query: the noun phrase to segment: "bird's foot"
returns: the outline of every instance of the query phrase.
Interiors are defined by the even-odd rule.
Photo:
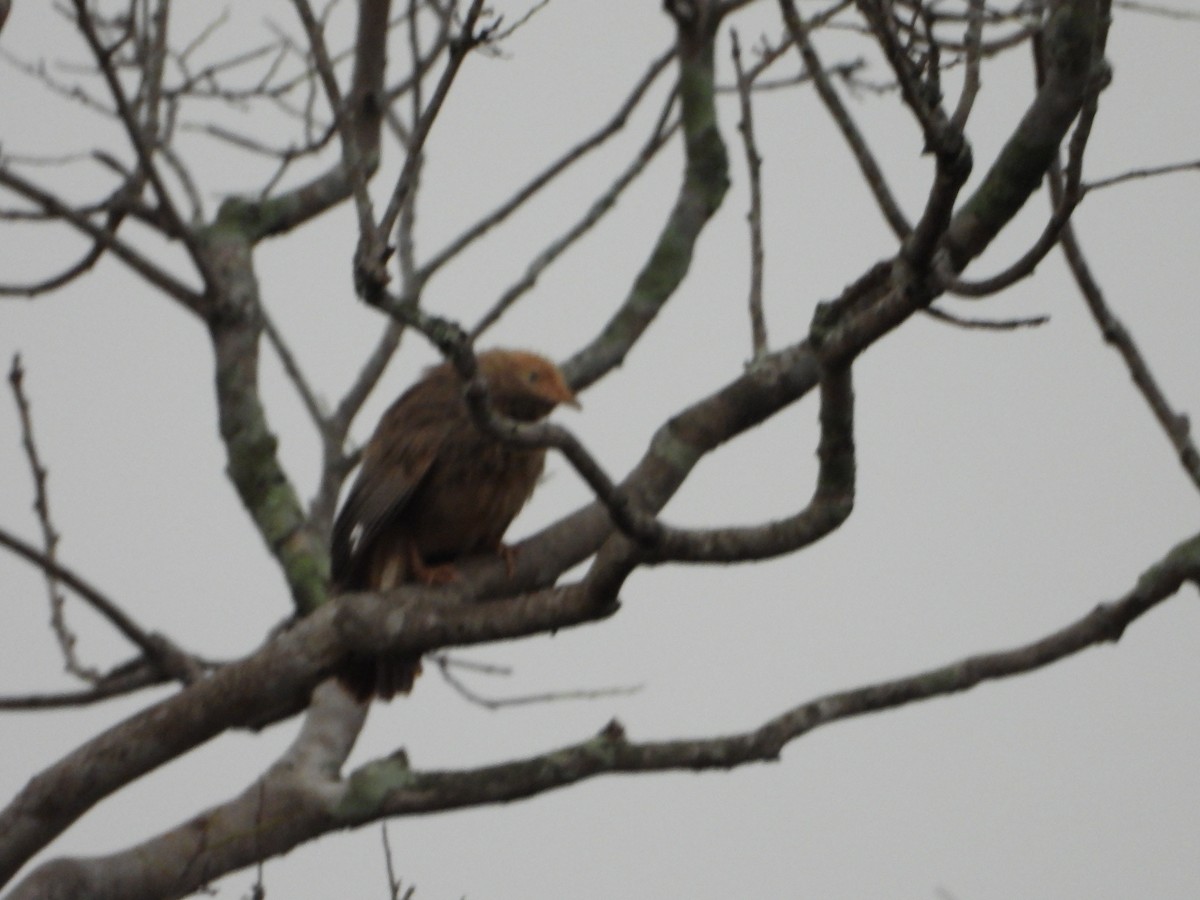
[[[516,564],[519,553],[519,548],[504,543],[500,543],[497,548],[497,554],[504,560],[507,576],[512,579],[516,573]]]
[[[413,577],[428,586],[438,586],[450,584],[459,580],[459,574],[452,564],[427,565],[414,548],[410,548],[410,570]]]
[[[460,577],[454,566],[449,564],[440,564],[432,566],[422,566],[420,570],[413,572],[420,581],[429,586],[444,586],[459,581]]]

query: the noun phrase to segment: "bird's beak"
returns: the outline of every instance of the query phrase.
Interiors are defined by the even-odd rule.
[[[577,410],[582,409],[581,404],[573,392],[564,384],[563,388],[562,395],[559,399],[559,403],[573,408]]]
[[[581,405],[574,393],[561,377],[546,386],[552,388],[552,392],[549,392],[549,398],[557,404],[569,406],[575,409],[581,409]]]

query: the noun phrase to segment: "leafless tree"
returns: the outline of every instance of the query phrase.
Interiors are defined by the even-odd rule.
[[[1109,309],[1072,231],[1072,215],[1098,187],[1082,177],[1089,134],[1111,74],[1104,57],[1112,0],[778,0],[666,0],[676,41],[635,73],[625,103],[495,208],[433,253],[418,251],[417,201],[426,185],[426,150],[462,70],[481,54],[498,54],[541,5],[500,17],[478,0],[358,0],[345,44],[330,23],[349,11],[292,0],[289,17],[226,47],[220,14],[200,32],[180,33],[167,0],[102,3],[73,0],[60,10],[88,50],[88,65],[47,69],[10,48],[8,64],[123,132],[118,152],[101,146],[69,165],[88,168],[87,196],[57,184],[43,161],[0,156],[5,228],[64,224],[85,242],[78,254],[35,282],[0,286],[9,297],[39,298],[90,274],[111,258],[191,315],[211,341],[219,421],[228,477],[289,587],[295,616],[244,659],[218,663],[144,627],[58,557],[24,369],[15,360],[9,376],[35,481],[42,540],[36,545],[3,528],[0,544],[44,573],[56,610],[67,593],[90,605],[133,645],[133,657],[108,671],[92,671],[75,659],[68,627],[55,617],[60,644],[84,685],[78,692],[0,697],[5,710],[83,705],[174,681],[178,688],[44,767],[0,812],[0,883],[6,883],[89,809],[162,765],[227,732],[303,716],[303,726],[289,750],[239,794],[121,852],[93,859],[49,858],[12,887],[9,897],[178,897],[328,833],[398,817],[532,796],[603,774],[734,767],[771,758],[817,727],[1037,669],[1100,642],[1114,641],[1140,616],[1200,578],[1200,536],[1182,536],[1122,594],[1033,642],[796,704],[743,734],[649,743],[632,740],[618,721],[567,749],[463,771],[421,771],[399,754],[344,768],[367,714],[328,678],[348,653],[426,653],[602,622],[617,613],[622,586],[645,566],[747,563],[800,552],[838,530],[856,501],[853,363],[880,339],[918,317],[933,316],[954,326],[1014,329],[1038,321],[966,318],[935,305],[945,296],[988,298],[1031,276],[1044,257],[1061,248],[1104,338],[1118,350],[1195,488],[1200,488],[1200,460],[1183,416],[1170,406],[1133,339]],[[621,365],[683,282],[706,226],[723,208],[731,164],[745,164],[750,186],[749,364],[663,422],[635,466],[607,472],[602,453],[557,424],[522,426],[496,416],[479,390],[470,394],[478,424],[507,441],[552,447],[588,485],[593,499],[521,543],[511,571],[499,559],[472,560],[452,585],[330,597],[327,540],[340,488],[358,460],[349,431],[407,332],[417,331],[472,380],[475,343],[596,225],[664,150],[679,150],[679,189],[651,246],[621,248],[642,258],[639,272],[599,329],[561,365],[574,389],[583,393]],[[755,104],[773,90],[815,93],[833,120],[894,239],[894,253],[847,277],[842,294],[819,304],[804,338],[773,346],[764,312],[763,206],[774,201],[760,173]],[[379,340],[340,401],[326,406],[263,301],[255,262],[264,243],[347,206],[357,222],[357,246],[344,287],[380,314]],[[809,502],[783,518],[742,526],[678,527],[658,516],[701,459],[811,394],[819,398],[819,467]],[[637,154],[474,323],[423,303],[428,285],[492,235],[633,121],[645,129]],[[930,166],[920,209],[906,209],[856,120],[855,92],[880,92],[902,106],[919,131]],[[262,391],[259,359],[267,352],[280,359],[324,449],[319,484],[307,505],[281,461]],[[977,159],[967,134],[977,96],[993,63],[1015,53],[1032,59],[1033,99],[994,158]],[[971,266],[1031,199],[1043,191],[1051,200],[1040,235],[999,274],[980,276]],[[209,208],[226,174],[196,163],[197,140],[239,156],[261,181]],[[736,40],[740,16],[773,13],[775,39],[748,46]],[[741,112],[736,136],[719,126],[716,106],[723,93]],[[718,79],[718,51],[733,35],[733,79]],[[837,36],[837,60],[817,53],[826,35]]]

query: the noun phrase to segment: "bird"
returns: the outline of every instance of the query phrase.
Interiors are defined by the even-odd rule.
[[[454,563],[476,553],[501,553],[511,569],[513,555],[502,542],[503,533],[532,494],[544,470],[545,448],[515,447],[479,429],[464,398],[465,381],[449,361],[431,367],[386,410],[363,452],[361,469],[334,522],[331,538],[331,582],[335,592],[388,590],[406,582],[445,583],[457,578]],[[541,355],[523,350],[491,349],[475,355],[493,410],[524,423],[539,421],[560,405],[580,406],[559,367]],[[339,680],[359,702],[409,692],[420,670],[419,656],[350,657],[339,672]]]

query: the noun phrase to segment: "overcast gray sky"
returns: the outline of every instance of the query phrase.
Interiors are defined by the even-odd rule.
[[[417,768],[454,768],[530,755],[590,736],[615,715],[634,739],[706,736],[742,730],[820,693],[907,674],[1044,635],[1129,589],[1140,572],[1197,529],[1198,499],[1115,354],[1105,345],[1056,255],[1033,278],[986,304],[947,300],[949,310],[972,316],[1050,315],[1048,326],[1011,333],[969,332],[918,318],[873,348],[855,365],[860,479],[856,511],[845,526],[811,550],[764,565],[640,571],[626,586],[621,613],[593,627],[466,652],[465,658],[513,666],[512,678],[472,680],[486,694],[640,685],[637,695],[488,712],[463,701],[433,673],[407,699],[374,709],[352,763],[404,746]],[[509,806],[394,821],[389,828],[397,869],[420,900],[651,897],[1171,898],[1200,897],[1199,607],[1191,587],[1134,625],[1119,644],[1091,650],[1035,674],[820,730],[789,746],[779,762],[726,773],[609,777]],[[22,353],[64,561],[118,599],[145,625],[213,657],[245,654],[290,610],[287,592],[222,472],[207,338],[198,322],[109,260],[91,276],[48,298],[0,301],[0,361]],[[430,142],[417,251],[428,255],[611,112],[672,31],[655,1],[553,2],[505,46],[503,58],[471,57]],[[746,177],[731,94],[720,109],[735,181],[683,287],[623,368],[583,396],[584,410],[560,414],[614,474],[631,465],[663,418],[737,374],[748,357]],[[801,339],[813,309],[895,246],[822,107],[805,91],[764,94],[755,109],[767,180],[767,321],[774,347]],[[1097,276],[1177,408],[1200,415],[1199,188],[1195,172],[1118,186],[1089,196],[1075,221]],[[1103,97],[1085,172],[1087,178],[1200,157],[1200,99],[1195,86],[1200,23],[1117,9],[1109,45],[1115,80]],[[314,381],[330,400],[345,389],[382,323],[354,299],[349,269],[356,229],[348,208],[261,249],[261,293]],[[529,346],[561,359],[585,342],[625,294],[678,186],[679,152],[672,149],[605,223],[496,328],[491,343]],[[291,741],[297,720],[257,735],[227,734],[100,804],[49,849],[53,856],[117,851],[238,792]],[[670,522],[720,524],[786,514],[806,501],[815,470],[815,403],[809,399],[705,462],[665,512]],[[469,322],[482,313],[629,157],[659,108],[653,102],[627,137],[430,285],[426,306]],[[0,553],[0,694],[65,687],[37,571]],[[385,897],[379,828],[325,838],[265,867],[269,897]],[[67,154],[119,139],[93,118],[6,66],[0,81],[0,138],[4,154]],[[142,696],[81,711],[0,715],[0,796],[10,797],[39,769],[152,698]],[[894,96],[863,94],[854,108],[909,214],[918,211],[931,167]],[[1030,98],[1028,63],[1021,52],[988,71],[969,135],[982,171]],[[292,475],[307,496],[314,487],[320,449],[275,361],[266,364],[271,418]],[[83,45],[43,4],[16,2],[0,47],[25,59],[84,59]],[[34,539],[30,479],[10,398],[0,404],[0,524]],[[58,231],[0,223],[0,281],[47,274],[80,246]],[[587,492],[562,459],[550,458],[550,476],[511,533],[524,534],[582,503]],[[229,167],[229,152],[192,137],[193,162],[212,175],[206,200],[262,183],[261,173]],[[434,354],[412,336],[354,431],[364,440],[384,406]],[[1037,233],[1047,205],[1041,196],[969,274],[995,272]],[[82,657],[105,666],[128,651],[74,603]],[[288,3],[239,3],[227,31],[290,15]],[[30,170],[87,195],[87,165]],[[774,5],[757,3],[738,28],[748,45],[773,17]],[[173,3],[180,29],[208,14],[210,3]],[[252,872],[219,882],[220,896],[245,895]],[[512,20],[529,4],[496,3]],[[844,43],[820,44],[832,61]]]

